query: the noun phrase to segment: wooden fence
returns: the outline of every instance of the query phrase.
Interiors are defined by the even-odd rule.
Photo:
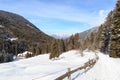
[[[75,73],[75,72],[80,70],[85,69],[88,67],[93,67],[98,59],[99,59],[98,55],[95,59],[92,59],[85,63],[84,64],[83,66],[76,68],[78,69],[70,70],[70,68],[68,68],[68,72],[67,72],[64,74],[56,78],[55,80],[62,80],[67,77],[68,77],[68,80],[71,80],[71,74]]]
[[[89,59],[86,63],[84,63],[84,65],[82,65],[81,67],[79,67],[73,70],[71,70],[71,68],[68,68],[68,71],[64,74],[56,78],[56,79],[53,80],[62,80],[66,78],[68,78],[68,80],[71,80],[71,74],[75,73],[76,72],[80,70],[85,69],[85,70],[90,67],[92,68],[95,64],[99,58],[98,55],[96,54],[96,58],[93,59]],[[46,76],[45,77],[52,74],[55,74],[61,71],[64,71],[62,70],[55,72],[40,77],[38,77],[31,80],[36,80]],[[65,70],[65,69],[64,69]]]

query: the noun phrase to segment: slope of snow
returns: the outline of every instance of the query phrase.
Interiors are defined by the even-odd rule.
[[[120,59],[116,59],[108,57],[108,56],[101,53],[99,53],[99,59],[95,66],[86,73],[82,74],[84,75],[77,76],[79,77],[74,80],[82,80],[80,79],[85,80],[120,80]],[[76,75],[80,73],[79,71]]]
[[[83,63],[87,62],[89,58],[94,58],[95,56],[93,52],[84,52],[84,57],[81,57],[79,51],[72,50],[72,51],[67,52],[62,54],[58,60],[49,60],[49,55],[47,54],[41,55],[34,57],[26,59],[22,59],[17,61],[6,63],[0,64],[0,80],[53,80],[59,76],[63,74],[67,71],[67,68],[69,68],[73,69],[78,67],[82,65],[83,65]]]

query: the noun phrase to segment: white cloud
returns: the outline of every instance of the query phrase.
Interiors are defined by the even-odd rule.
[[[40,0],[30,1],[28,3],[28,0],[26,1],[27,0],[22,0],[22,2],[17,3],[17,1],[15,5],[15,2],[13,6],[13,4],[9,4],[9,7],[8,4],[4,5],[5,6],[6,6],[9,11],[12,11],[17,13],[26,17],[27,15],[27,17],[31,16],[31,18],[32,16],[31,21],[36,21],[36,18],[34,18],[34,16],[37,17],[38,18],[42,17],[49,18],[60,19],[65,20],[74,21],[86,24],[86,25],[90,25],[92,27],[99,25],[104,21],[107,14],[108,14],[109,10],[101,10],[94,12],[95,11],[91,12],[87,12],[81,9],[80,11],[80,9],[76,9],[75,7],[68,6],[63,4],[59,4],[45,3],[38,1]],[[2,7],[1,5],[0,7]]]
[[[58,4],[46,3],[41,2],[36,0],[37,1],[22,1],[21,3],[17,3],[13,5],[12,4],[8,6],[10,11],[16,12],[20,14],[21,14],[26,17],[27,16],[33,16],[33,19],[32,21],[37,20],[34,17],[35,15],[38,19],[40,17],[51,18],[51,19],[53,18],[67,20],[71,21],[75,21],[83,23],[91,26],[95,26],[101,24],[102,21],[103,23],[103,19],[105,16],[103,15],[106,15],[106,10],[99,10],[101,11],[94,13],[93,11],[92,13],[88,12],[78,9],[77,9],[73,7],[62,4],[63,5]],[[27,5],[29,6],[26,6]]]
[[[98,15],[99,19],[99,22],[102,23],[106,20],[105,19],[110,11],[111,10],[99,10],[99,17]]]
[[[105,17],[106,17],[109,12],[109,10],[100,10],[99,12],[99,16],[104,18]]]
[[[83,23],[91,26],[95,26],[99,25],[104,22],[105,18],[109,11],[110,10],[99,10],[98,12],[94,13],[95,12],[90,13],[90,12],[87,13],[84,11],[79,10],[75,8],[63,5],[61,5],[49,4],[49,8],[46,4],[42,3],[41,4],[39,7],[39,8],[34,9],[34,13],[33,11],[32,13],[28,11],[30,13],[27,13],[34,16],[35,15],[39,17],[53,18],[67,20],[71,21],[75,21]]]
[[[99,14],[102,18],[105,14],[104,15],[105,11],[106,10],[101,10],[100,9]]]

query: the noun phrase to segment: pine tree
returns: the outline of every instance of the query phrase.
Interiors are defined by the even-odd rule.
[[[83,56],[83,50],[84,52],[83,43],[82,41],[79,41],[80,47],[79,46],[81,56]]]
[[[53,40],[51,47],[51,53],[49,59],[50,59],[54,58],[59,57],[60,54],[58,50],[58,41],[57,40]]]
[[[0,63],[4,62],[4,57],[2,52],[0,52]]]
[[[41,53],[41,49],[38,47],[36,47],[36,54],[34,55],[40,55]]]
[[[74,45],[75,47],[74,42],[74,36],[72,35],[67,41],[67,49],[70,50],[74,49]]]
[[[79,33],[76,33],[74,36],[74,48],[77,49],[79,48]]]
[[[37,55],[36,54],[36,50],[34,46],[32,46],[28,49],[31,49],[29,51],[33,53],[33,56]]]
[[[58,46],[59,52],[60,54],[66,51],[65,46],[64,40],[60,39],[62,40],[58,40]]]

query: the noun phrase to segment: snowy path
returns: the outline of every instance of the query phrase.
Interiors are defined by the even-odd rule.
[[[99,53],[99,59],[95,66],[90,70],[86,73],[85,73],[74,80],[82,80],[80,79],[85,80],[120,80],[120,59],[109,58],[108,56],[101,53]],[[77,73],[75,74],[77,74],[81,73],[79,72]]]

